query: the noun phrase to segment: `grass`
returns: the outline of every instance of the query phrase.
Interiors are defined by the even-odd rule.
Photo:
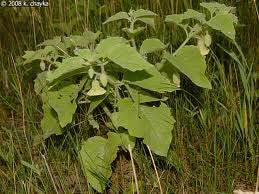
[[[95,193],[88,185],[87,181],[84,177],[77,159],[77,149],[82,139],[91,136],[92,132],[88,126],[84,124],[84,109],[76,116],[80,124],[67,131],[63,136],[51,138],[39,145],[34,145],[36,136],[41,133],[39,124],[42,113],[39,101],[33,91],[33,82],[34,74],[30,67],[18,67],[19,57],[26,49],[35,49],[37,43],[57,35],[66,35],[72,33],[79,33],[87,28],[93,30],[98,29],[111,35],[117,34],[119,26],[112,24],[103,27],[102,22],[111,15],[122,10],[128,11],[131,7],[136,8],[147,8],[159,14],[158,20],[171,13],[180,13],[188,8],[198,8],[199,1],[163,1],[135,0],[131,2],[125,0],[97,1],[100,5],[75,0],[73,4],[69,1],[56,1],[47,8],[42,9],[32,8],[5,9],[1,10],[0,25],[0,59],[1,63],[0,70],[0,137],[0,193]],[[212,53],[209,58],[208,72],[214,88],[210,91],[198,89],[187,80],[182,82],[183,90],[170,95],[168,102],[172,108],[172,112],[177,122],[173,131],[172,148],[169,153],[168,160],[154,156],[156,167],[164,193],[232,193],[233,189],[254,190],[259,157],[259,146],[258,99],[255,73],[259,63],[258,52],[259,33],[257,27],[259,22],[254,2],[246,1],[218,0],[229,5],[237,6],[237,12],[241,25],[237,26],[237,42],[241,45],[241,49],[234,44],[228,43],[217,34]],[[140,193],[160,193],[155,171],[148,150],[139,142],[137,148],[133,153]],[[129,154],[122,152],[113,165],[113,173],[107,193],[131,193],[136,190]],[[145,33],[151,37],[156,34],[163,40],[174,42],[171,48],[177,47],[183,38],[182,33],[172,27],[173,33],[164,33],[169,26],[159,25],[156,31],[149,30]],[[246,50],[244,58],[241,50]],[[237,56],[230,53],[232,49]]]

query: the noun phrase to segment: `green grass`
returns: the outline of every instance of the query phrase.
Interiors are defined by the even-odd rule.
[[[33,91],[33,80],[36,72],[30,67],[18,67],[19,57],[26,49],[35,49],[37,43],[57,35],[63,35],[79,33],[86,29],[94,30],[98,29],[108,34],[115,35],[120,27],[114,24],[103,26],[102,22],[111,15],[122,10],[128,11],[131,7],[136,8],[147,8],[159,14],[158,20],[171,13],[180,13],[188,8],[198,9],[199,1],[183,0],[170,1],[160,0],[155,1],[145,0],[128,1],[124,0],[99,1],[101,6],[73,1],[56,1],[47,8],[39,9],[35,8],[1,9],[0,26],[0,122],[0,193],[94,193],[84,177],[77,159],[77,151],[81,140],[92,135],[93,131],[85,124],[84,109],[80,110],[77,119],[80,123],[59,137],[52,137],[42,144],[34,145],[36,136],[42,132],[39,125],[42,114],[39,100]],[[164,193],[232,193],[234,188],[254,190],[256,181],[256,171],[259,159],[259,145],[258,100],[256,94],[257,88],[255,75],[259,60],[257,52],[259,40],[258,21],[254,3],[245,1],[219,0],[229,5],[237,6],[237,14],[241,25],[237,26],[237,40],[245,54],[245,59],[235,45],[222,40],[220,34],[214,34],[213,52],[208,60],[208,72],[213,86],[212,90],[202,90],[194,86],[187,80],[183,81],[183,90],[170,95],[168,102],[172,109],[172,113],[176,120],[171,149],[167,160],[154,156]],[[133,154],[136,167],[140,193],[160,193],[151,159],[147,149],[139,142],[137,148]],[[113,164],[113,173],[108,193],[130,193],[134,188],[134,180],[129,155],[121,151],[119,158]],[[157,31],[147,30],[146,34],[151,37],[156,34],[163,40],[173,42],[172,48],[177,47],[184,38],[178,29],[159,24]],[[228,53],[232,50],[236,53],[238,60],[226,53],[222,48],[226,48]],[[170,34],[168,28],[174,32]]]

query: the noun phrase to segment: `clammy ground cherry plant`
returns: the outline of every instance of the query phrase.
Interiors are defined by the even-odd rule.
[[[100,121],[94,117],[95,111],[102,109],[107,118],[105,131],[110,131],[104,136],[95,136],[83,141],[78,155],[85,175],[91,186],[98,192],[104,192],[112,172],[111,164],[116,158],[119,149],[130,150],[134,149],[136,140],[141,141],[159,156],[166,157],[171,143],[173,126],[175,122],[170,110],[166,103],[166,93],[178,90],[180,86],[180,74],[184,74],[195,84],[200,87],[211,89],[211,83],[205,75],[206,65],[206,56],[210,51],[212,40],[210,33],[213,29],[219,31],[232,40],[236,39],[234,26],[237,22],[237,18],[234,14],[234,7],[228,7],[223,4],[215,3],[200,3],[207,13],[201,13],[189,8],[185,13],[169,15],[165,18],[165,23],[177,25],[182,28],[186,35],[186,40],[174,51],[170,53],[168,47],[169,43],[163,43],[160,39],[153,38],[144,40],[139,48],[136,46],[135,37],[142,33],[148,26],[155,29],[155,20],[156,14],[148,10],[140,9],[117,13],[104,22],[105,25],[120,20],[125,20],[125,26],[122,30],[126,33],[126,37],[114,37],[100,38],[101,32],[86,31],[81,35],[72,35],[68,37],[55,37],[51,40],[47,40],[38,45],[39,49],[35,51],[27,51],[23,57],[25,59],[24,64],[38,62],[42,71],[37,76],[35,80],[35,91],[42,99],[43,118],[41,122],[42,133],[42,139],[48,138],[53,134],[60,135],[73,124],[77,108],[84,105],[87,109],[87,118],[92,128],[99,128]],[[148,56],[156,55],[157,61],[151,63]],[[196,45],[188,44],[191,39],[195,39]]]

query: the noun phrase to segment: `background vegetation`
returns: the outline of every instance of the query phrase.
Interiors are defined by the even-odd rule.
[[[164,20],[165,15],[182,12],[189,8],[199,10],[199,0],[101,0],[97,1],[68,0],[49,1],[49,8],[0,8],[0,136],[0,193],[93,193],[83,175],[77,160],[77,150],[80,140],[90,135],[89,128],[84,121],[83,109],[78,116],[80,123],[76,125],[64,135],[59,137],[54,137],[39,145],[34,145],[34,137],[42,132],[38,125],[42,115],[39,101],[33,91],[33,80],[36,76],[35,69],[30,66],[19,66],[24,50],[32,50],[36,48],[36,44],[57,35],[79,34],[87,29],[94,31],[99,30],[107,34],[114,35],[119,33],[120,26],[117,24],[101,25],[107,18],[119,11],[127,11],[131,8],[142,8],[151,10],[158,14],[157,21]],[[182,86],[183,90],[173,93],[168,101],[177,122],[173,131],[173,139],[167,162],[157,156],[156,161],[163,189],[167,193],[231,193],[235,188],[254,190],[259,157],[258,84],[257,80],[259,68],[259,18],[255,0],[217,0],[217,2],[235,6],[239,22],[236,28],[239,47],[222,39],[220,34],[213,34],[214,40],[211,54],[208,58],[209,63],[207,72],[212,82],[213,90],[202,90],[185,80]],[[140,143],[133,154],[137,168],[137,172],[141,193],[158,193],[158,186],[150,157]],[[133,186],[133,176],[129,156],[123,154],[114,163],[110,189],[106,193],[129,193]],[[165,42],[172,42],[171,48],[176,48],[184,38],[181,31],[177,28],[163,25],[163,22],[157,22],[156,30],[149,29],[145,32],[148,37],[158,36]],[[229,55],[232,50],[236,55]]]

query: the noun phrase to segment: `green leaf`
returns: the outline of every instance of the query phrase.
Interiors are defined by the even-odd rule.
[[[44,103],[43,106],[43,119],[41,121],[41,127],[43,131],[43,136],[42,134],[43,139],[47,139],[49,137],[54,134],[59,135],[63,134],[62,133],[62,128],[60,127],[56,112],[47,104]]]
[[[144,18],[138,18],[137,21],[140,21],[148,25],[150,25],[154,30],[155,28],[155,23],[154,18],[142,17]]]
[[[106,90],[100,86],[100,84],[98,80],[93,80],[92,82],[92,86],[91,88],[87,93],[88,96],[98,96],[102,95],[106,93]]]
[[[232,13],[235,9],[235,7],[229,7],[224,4],[220,4],[215,2],[211,3],[204,3],[206,2],[199,4],[203,7],[204,7],[210,11],[212,16],[210,20],[206,22],[203,23],[205,23],[214,29],[221,31],[224,34],[228,37],[233,40],[235,39],[235,31],[234,24],[237,24],[238,20],[236,16]]]
[[[60,44],[61,42],[61,37],[59,36],[58,36],[54,37],[54,38],[49,40],[45,40],[45,41],[37,45],[38,46],[56,46]]]
[[[78,85],[66,83],[64,83],[59,85],[57,90],[51,90],[47,92],[48,104],[55,110],[58,115],[59,121],[62,128],[64,127],[68,124],[72,122],[73,116],[76,110],[77,106],[75,99],[77,98],[78,92]]]
[[[192,9],[188,9],[185,13],[184,11],[184,19],[195,19],[203,23],[204,22],[206,21],[205,18],[206,17],[205,14],[199,12]]]
[[[98,31],[95,33],[91,31],[85,31],[83,34],[83,35],[88,42],[90,43],[94,43],[99,37],[102,33],[99,31]]]
[[[37,95],[41,94],[42,91],[46,88],[47,84],[46,78],[47,76],[47,72],[42,72],[38,74],[36,79],[34,81],[34,89]]]
[[[173,83],[178,87],[180,87],[181,80],[180,79],[180,74],[178,72],[174,72],[176,73],[173,73],[172,78]]]
[[[199,49],[195,46],[184,46],[175,56],[167,52],[164,54],[164,58],[180,71],[186,75],[193,83],[201,87],[211,89],[212,87],[210,81],[205,77],[206,65],[205,58],[201,55]]]
[[[71,35],[69,38],[69,39],[74,46],[84,47],[88,47],[89,43],[85,37],[84,36],[76,35]]]
[[[173,14],[171,15],[167,15],[165,21],[165,22],[169,22],[170,24],[170,22],[178,24],[181,24],[182,20],[183,22],[184,14]]]
[[[43,49],[39,49],[35,51],[25,51],[25,54],[22,56],[25,60],[23,64],[31,63],[32,61],[37,60],[42,60],[44,59],[52,53],[56,54],[57,51],[55,47],[51,46],[47,46]]]
[[[82,168],[87,179],[93,188],[99,192],[103,192],[105,188],[112,173],[111,164],[115,159],[118,151],[118,147],[122,147],[127,150],[129,144],[133,149],[135,145],[135,138],[130,136],[126,133],[118,133],[108,132],[108,140],[98,136],[93,137],[84,142],[81,149],[79,153],[81,160]]]
[[[170,82],[166,77],[162,76],[158,70],[153,66],[151,68],[144,71],[131,72],[129,71],[125,72],[123,81],[129,84],[135,85],[145,89],[161,93],[170,92],[172,92],[177,90],[176,86],[175,86],[172,84]]]
[[[123,68],[127,69],[131,71],[135,71],[147,69],[153,66],[143,58],[142,57],[136,50],[128,45],[124,44],[119,44],[112,49],[108,56],[109,59],[115,63],[119,65]]]
[[[76,56],[80,56],[80,57],[85,59],[89,61],[89,59],[93,58],[92,57],[92,53],[94,53],[89,49],[76,49],[75,48],[74,53]]]
[[[97,52],[105,57],[106,56],[108,55],[109,51],[109,49],[113,46],[124,43],[128,42],[127,41],[127,40],[121,37],[110,37],[105,39],[104,39],[100,41],[101,42],[97,45],[96,49],[96,53]]]
[[[108,38],[102,41],[101,42],[98,46],[96,50],[100,53],[101,53],[106,57],[121,67],[128,70],[133,71],[143,70],[152,67],[152,65],[148,62],[133,48],[125,43],[118,43],[123,41],[120,39],[116,38],[112,37],[114,38]]]
[[[127,87],[128,90],[134,102],[141,103],[152,102],[165,100],[157,97],[152,96],[150,93],[151,92],[147,92],[138,88],[132,87]]]
[[[209,10],[211,13],[212,14],[216,12],[224,13],[226,14],[231,12],[236,9],[234,8],[236,7],[230,7],[229,5],[229,7],[224,4],[222,4],[215,2],[210,2],[208,3],[204,2],[199,4],[201,5],[201,6]]]
[[[118,142],[113,142],[98,136],[97,136],[87,139],[82,145],[82,147],[79,153],[82,168],[84,173],[87,178],[87,180],[95,190],[101,193],[103,192],[112,173],[111,164],[114,159],[115,159],[117,154],[118,148],[116,144]]]
[[[139,105],[138,103],[133,103],[130,98],[125,98],[120,100],[119,99],[117,106],[119,111],[112,114],[112,120],[114,124],[117,128],[120,126],[128,130],[130,135],[136,137],[144,139],[144,143],[149,146],[151,150],[155,152],[158,155],[162,156],[166,156],[171,142],[172,136],[171,132],[173,128],[174,120],[171,115],[170,110],[163,102],[159,107],[151,107],[143,105]]]
[[[93,62],[97,61],[101,56],[101,55],[94,52],[89,49],[75,49],[74,51],[75,55],[79,56],[84,59],[88,61]]]
[[[204,43],[206,47],[210,47],[212,42],[212,39],[209,33],[207,32],[209,31],[207,31],[204,37]]]
[[[95,129],[99,129],[99,124],[94,118],[92,114],[89,114],[88,119],[89,125],[90,125]]]
[[[129,15],[125,12],[119,12],[117,13],[106,20],[103,24],[107,24],[107,23],[115,21],[124,19],[129,20],[130,19]]]
[[[135,28],[132,32],[130,29],[131,28],[122,28],[123,31],[127,33],[129,37],[134,37],[138,35],[139,34],[145,30],[143,29],[147,29],[144,27],[139,27]]]
[[[89,107],[88,110],[87,114],[89,114],[98,106],[104,101],[109,94],[110,93],[106,93],[106,95],[96,96],[89,98],[91,102]]]
[[[233,40],[235,39],[235,31],[234,24],[237,24],[237,17],[235,15],[231,14],[228,14],[220,13],[210,19],[206,24],[213,28],[213,29],[221,31],[224,34],[228,37]]]
[[[180,76],[179,79],[176,83],[174,78],[177,73],[178,75],[178,70],[176,68],[172,67],[172,65],[168,62],[166,60],[156,64],[156,67],[163,76],[164,76],[172,83],[177,87],[179,88],[180,86]]]
[[[61,64],[59,64],[57,69],[56,69],[52,72],[48,72],[47,79],[48,82],[50,83],[59,81],[67,78],[78,74],[87,73],[89,67],[87,67],[85,61],[80,57],[70,57],[65,59],[64,59]]]
[[[191,9],[188,9],[187,11],[182,14],[174,14],[166,16],[166,17],[165,21],[167,22],[171,22],[175,23],[179,25],[185,20],[188,19],[195,19],[203,23],[206,21],[205,18],[205,14],[201,13]]]
[[[27,60],[32,59],[36,53],[35,51],[25,51],[25,53],[22,57]]]
[[[102,72],[100,76],[100,81],[103,87],[106,87],[108,83],[108,77],[106,73],[104,72]]]
[[[94,77],[95,73],[95,72],[91,66],[89,70],[88,69],[88,74],[91,79]]]
[[[132,15],[134,18],[149,17],[153,17],[157,15],[157,14],[149,10],[139,9],[135,11],[132,13]]]
[[[130,145],[131,149],[134,149],[135,145],[135,138],[126,133],[120,133],[108,132],[108,136],[109,142],[111,142],[117,146],[123,147],[123,148],[128,150],[128,145]]]
[[[148,39],[144,40],[140,48],[140,54],[144,55],[145,54],[154,52],[164,50],[166,47],[166,45],[158,39],[152,38],[153,39]]]
[[[40,63],[40,68],[43,72],[45,70],[46,66],[45,62],[42,60]]]
[[[96,32],[96,33],[89,31],[87,31],[82,34],[84,35],[72,35],[68,37],[66,37],[66,42],[68,42],[69,41],[72,45],[81,47],[86,48],[90,43],[94,43],[99,36],[100,36],[101,32],[99,31]]]

